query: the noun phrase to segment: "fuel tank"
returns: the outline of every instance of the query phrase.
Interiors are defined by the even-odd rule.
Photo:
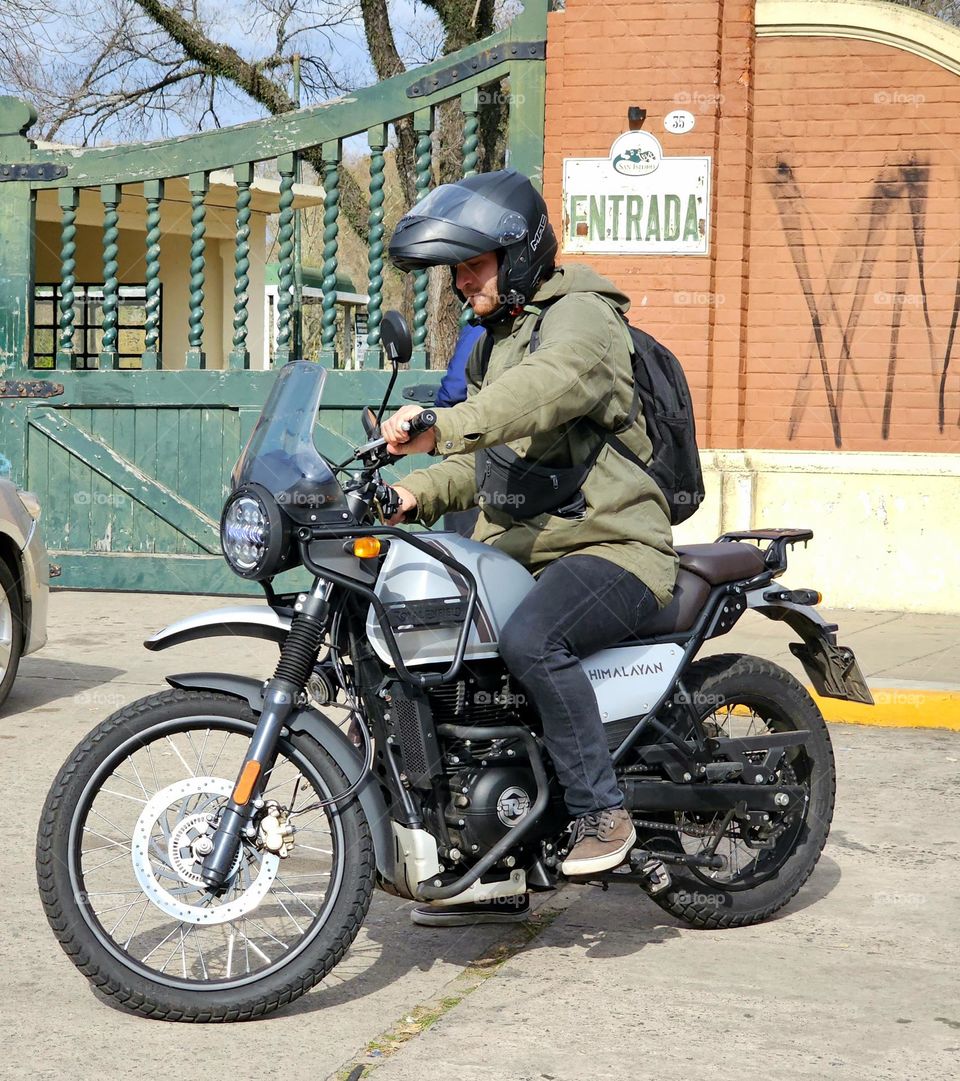
[[[400,539],[392,539],[373,591],[388,609],[401,654],[406,665],[447,664],[453,657],[461,622],[456,616],[464,609],[467,592],[466,581],[443,565]],[[472,541],[452,532],[432,532],[422,537],[470,570],[477,581],[477,604],[464,658],[479,659],[496,657],[500,630],[534,584],[534,577],[517,562],[491,546]],[[380,623],[371,604],[367,614],[366,631],[376,653],[387,665],[392,663]]]
[[[453,658],[463,611],[467,588],[462,579],[439,562],[399,539],[392,540],[373,591],[388,609],[400,651],[407,665],[448,665]],[[600,651],[580,661],[595,693],[603,723],[644,715],[673,684],[683,659],[683,647],[673,643],[647,643],[633,640]],[[497,657],[501,628],[532,588],[535,580],[519,563],[490,546],[466,539],[455,533],[439,532],[423,536],[472,571],[477,582],[478,600],[465,655],[466,660]],[[367,613],[366,632],[376,653],[388,665],[393,665],[379,620],[372,605]]]

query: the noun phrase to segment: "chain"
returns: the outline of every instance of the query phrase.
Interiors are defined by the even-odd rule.
[[[641,828],[663,831],[669,830],[695,837],[712,837],[715,832],[715,828],[707,826],[680,825],[676,823],[666,823],[632,817],[633,824]]]

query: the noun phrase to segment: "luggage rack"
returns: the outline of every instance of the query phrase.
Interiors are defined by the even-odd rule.
[[[787,566],[786,548],[802,542],[805,546],[814,536],[813,531],[809,529],[787,528],[766,528],[762,529],[734,531],[726,532],[717,539],[717,543],[746,541],[755,542],[759,547],[762,541],[770,541],[763,553],[764,563],[768,568],[782,572]]]

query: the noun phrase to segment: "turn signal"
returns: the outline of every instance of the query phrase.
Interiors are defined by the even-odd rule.
[[[372,558],[378,556],[381,550],[381,542],[377,537],[371,536],[357,537],[353,542],[352,546],[353,554],[359,558]]]
[[[251,796],[255,784],[260,774],[261,766],[257,760],[251,760],[245,764],[234,790],[232,798],[235,803],[242,806],[247,804]]]

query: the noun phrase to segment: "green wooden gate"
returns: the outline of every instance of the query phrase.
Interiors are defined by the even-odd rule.
[[[157,143],[84,150],[37,149],[26,135],[35,118],[28,104],[0,96],[0,452],[11,479],[40,496],[44,539],[62,573],[56,584],[62,588],[237,593],[243,584],[227,571],[219,553],[218,522],[229,473],[271,387],[275,371],[250,368],[249,328],[252,303],[250,229],[254,164],[274,161],[279,175],[277,345],[274,365],[291,359],[295,323],[294,180],[302,151],[320,148],[323,162],[323,284],[321,364],[334,365],[340,164],[344,139],[365,134],[370,151],[367,344],[363,371],[330,371],[317,440],[320,451],[342,459],[361,432],[357,411],[382,396],[385,379],[378,346],[383,294],[385,151],[391,123],[411,115],[417,136],[417,189],[421,197],[431,186],[431,147],[437,105],[457,100],[463,112],[463,170],[474,171],[481,88],[509,79],[508,163],[539,183],[542,177],[546,0],[530,0],[509,28],[459,52],[331,103],[232,128]],[[233,280],[232,337],[221,368],[208,367],[204,349],[205,292],[218,268],[207,259],[207,229],[215,224],[209,201],[211,172],[232,169],[236,195],[230,213]],[[179,253],[189,273],[183,349],[165,348],[160,338],[162,223],[173,184],[181,188],[190,230]],[[143,350],[131,359],[118,257],[125,199],[144,207],[142,328],[135,335]],[[60,211],[55,253],[59,280],[41,300],[51,314],[49,331],[37,326],[37,246],[51,241],[37,229],[37,198],[54,188]],[[414,280],[414,369],[426,364],[427,276]],[[97,282],[88,273],[92,253],[78,246],[78,225],[93,194],[98,202]],[[92,361],[86,323],[77,316],[91,303],[97,310],[98,329]],[[397,397],[405,384],[424,378],[415,371],[400,375]]]

